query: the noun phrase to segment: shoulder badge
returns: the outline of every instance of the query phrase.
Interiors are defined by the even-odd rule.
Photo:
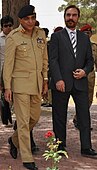
[[[37,43],[42,44],[46,43],[45,42],[43,38],[42,37],[38,37],[37,39]]]

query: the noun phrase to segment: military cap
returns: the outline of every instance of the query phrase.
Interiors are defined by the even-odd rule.
[[[80,31],[83,31],[81,32],[86,31],[91,31],[92,30],[92,26],[88,24],[87,24],[80,28]]]
[[[34,15],[35,14],[36,15],[35,11],[35,7],[31,5],[27,5],[23,7],[22,7],[19,12],[18,15],[18,17],[22,19],[23,18],[30,15]]]

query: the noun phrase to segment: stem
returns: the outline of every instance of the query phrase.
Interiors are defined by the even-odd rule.
[[[54,168],[54,160],[52,158],[52,168]]]

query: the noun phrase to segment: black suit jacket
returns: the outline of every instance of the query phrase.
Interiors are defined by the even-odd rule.
[[[76,58],[75,58],[71,42],[68,34],[66,29],[64,27],[64,29],[51,35],[51,39],[49,47],[49,64],[51,75],[51,80],[50,87],[51,89],[55,89],[56,88],[55,86],[56,82],[60,80],[64,80],[66,87],[65,91],[70,91],[74,85],[76,89],[84,91],[88,90],[88,86],[87,77],[84,77],[78,80],[73,77],[73,71],[75,71],[77,69],[83,69],[86,73],[87,75],[93,68],[93,61],[91,45],[90,41],[88,36],[78,30],[77,31],[77,43]]]

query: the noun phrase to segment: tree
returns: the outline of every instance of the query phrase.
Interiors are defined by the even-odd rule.
[[[23,1],[17,0],[2,0],[2,16],[9,15],[14,19],[14,27],[17,27],[19,23],[18,24],[18,19],[17,15],[21,7],[26,6],[24,5],[30,4],[30,0],[21,0]]]
[[[88,23],[89,24],[93,26],[93,29],[94,27],[97,32],[97,0],[64,0],[64,4],[62,5],[58,8],[59,12],[63,11],[68,5],[76,5],[80,8],[81,14],[80,19],[78,24],[78,28],[79,28],[84,25]]]

